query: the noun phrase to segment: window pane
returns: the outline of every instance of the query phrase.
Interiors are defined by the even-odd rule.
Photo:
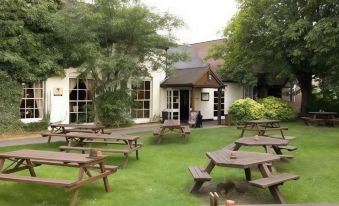
[[[138,91],[138,99],[144,99],[144,91]]]
[[[77,122],[77,114],[75,113],[71,113],[70,116],[70,122],[73,123]]]
[[[145,99],[150,99],[150,91],[145,91]]]
[[[145,81],[145,90],[150,90],[150,81]]]
[[[150,109],[150,101],[144,101],[144,109]]]
[[[149,118],[150,110],[144,110],[144,118]]]
[[[34,89],[26,89],[26,95],[25,93],[26,98],[34,98]]]
[[[138,110],[136,111],[137,113],[137,118],[143,118],[143,110]]]

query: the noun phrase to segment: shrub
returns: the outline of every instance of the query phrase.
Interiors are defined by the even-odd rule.
[[[133,102],[131,97],[126,91],[118,90],[120,91],[108,92],[104,93],[97,97],[95,101],[95,106],[97,114],[99,119],[105,126],[110,127],[119,127],[123,125],[129,125],[132,123],[130,111],[131,111],[131,107]]]
[[[260,100],[259,101],[260,104],[264,107],[265,111],[264,116],[269,119],[276,119],[284,121],[291,120],[295,118],[296,118],[296,114],[293,110],[287,103],[287,102],[281,99],[274,97],[267,97]]]
[[[247,99],[240,99],[233,102],[229,109],[229,112],[232,116],[232,121],[236,124],[240,124],[245,122],[246,121],[256,119],[260,119],[264,117],[264,112],[265,114],[264,108],[263,106],[254,100],[249,98],[245,98]]]
[[[45,130],[48,128],[49,124],[50,117],[49,115],[45,115],[41,121],[37,122],[28,123],[23,125],[23,129],[26,131],[31,132]]]
[[[0,112],[1,116],[0,121],[0,133],[15,131],[17,131],[21,129],[22,128],[22,124],[20,120],[20,114],[19,110],[21,101],[21,95],[22,89],[21,85],[17,82],[11,79],[6,72],[2,71],[0,71],[0,83],[1,81],[0,88]]]

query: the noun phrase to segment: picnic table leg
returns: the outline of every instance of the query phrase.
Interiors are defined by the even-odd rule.
[[[247,182],[248,181],[252,180],[251,179],[251,169],[249,168],[245,168],[244,170]]]
[[[281,150],[282,149],[278,149],[280,148],[276,146],[272,146],[272,147],[276,154],[281,155],[283,154]]]
[[[72,196],[71,203],[70,201],[70,206],[75,206],[77,202],[78,197],[80,189],[81,188],[77,188],[74,192]],[[84,174],[84,170],[81,166],[79,169],[78,177],[78,181],[81,181],[83,178]]]
[[[106,192],[109,192],[110,188],[110,187],[107,176],[103,177],[104,184]],[[99,162],[101,174],[102,173],[106,172],[105,171],[105,167],[103,162],[101,162],[100,164]]]
[[[281,204],[285,204],[286,203],[280,192],[278,188],[278,186],[274,185],[276,186],[272,186],[268,187],[271,194],[275,200]],[[264,164],[259,164],[258,167],[263,177],[268,177],[272,176],[272,175],[268,167]]]
[[[193,193],[198,192],[203,184],[205,182],[203,181],[195,181],[195,182],[190,192]],[[209,174],[210,174],[210,173],[215,166],[215,165],[212,160],[211,160],[204,170],[206,172]]]
[[[282,129],[280,129],[281,133],[283,139],[285,139],[285,137]]]
[[[31,161],[30,159],[26,159],[26,161],[30,174],[32,177],[36,177],[36,174],[34,170],[34,165]]]
[[[205,170],[209,175],[213,169],[215,166],[215,165],[212,160],[211,160],[207,166],[206,166]]]
[[[162,139],[163,134],[165,130],[165,129],[166,128],[162,127],[158,136],[158,140],[157,143],[160,144]]]
[[[1,159],[0,160],[0,173],[2,173],[2,170],[4,165],[5,159],[3,158]]]
[[[238,151],[241,147],[243,145],[239,144],[235,144],[235,146],[232,151]]]
[[[128,153],[124,153],[124,159],[123,168],[126,168],[128,163],[128,155],[129,157]]]
[[[137,148],[136,151],[136,159],[139,160],[139,152]],[[137,141],[136,139],[134,142],[134,146],[137,147],[138,146]]]

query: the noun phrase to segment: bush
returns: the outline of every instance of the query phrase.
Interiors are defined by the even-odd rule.
[[[296,118],[296,114],[290,106],[285,101],[275,97],[269,97],[262,99],[258,102],[252,99],[247,98],[245,99],[240,99],[233,102],[229,109],[229,113],[232,115],[232,119],[235,124],[241,124],[245,122],[245,121],[265,118],[272,119],[276,119],[284,121],[291,120]]]
[[[49,123],[49,119],[50,121],[49,115],[45,115],[41,121],[37,122],[28,123],[23,125],[23,129],[26,131],[31,132],[44,130],[48,129]]]
[[[232,121],[236,124],[241,124],[249,120],[260,119],[264,117],[265,111],[263,106],[254,100],[249,98],[245,98],[247,99],[240,99],[233,102],[229,109],[229,112],[232,116]]]
[[[281,99],[274,97],[269,97],[259,100],[259,102],[265,109],[265,115],[264,113],[265,118],[271,119],[275,119],[285,121],[291,120],[296,118],[296,114],[293,110],[287,103],[287,102]]]
[[[97,114],[99,119],[105,126],[110,127],[118,127],[132,124],[131,115],[130,113],[133,101],[130,95],[125,91],[119,90],[121,91],[107,92],[102,94],[96,98],[95,102],[95,106]]]
[[[1,116],[0,121],[0,133],[15,131],[21,130],[22,126],[22,122],[20,120],[20,114],[19,110],[21,101],[21,95],[22,89],[21,85],[17,82],[11,79],[6,72],[2,71],[0,71],[0,83],[1,81],[0,88],[0,112]]]

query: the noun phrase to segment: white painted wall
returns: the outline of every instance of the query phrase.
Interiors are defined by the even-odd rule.
[[[145,80],[151,80],[151,99],[150,118],[140,118],[134,119],[132,120],[136,123],[148,123],[160,116],[162,110],[161,107],[162,104],[161,99],[162,92],[161,91],[160,85],[165,78],[166,76],[165,72],[161,70],[157,70],[159,71],[151,71],[150,73],[150,77],[146,77]]]
[[[231,105],[234,101],[239,99],[243,99],[243,91],[244,87],[239,84],[235,83],[226,83],[225,92],[225,114],[228,114],[228,110]]]
[[[71,69],[65,69],[65,77],[61,78],[62,77],[56,77],[48,78],[46,82],[45,99],[45,104],[46,112],[50,112],[50,122],[53,123],[58,122],[65,123],[69,123],[69,78],[75,78],[79,75],[78,74],[74,68],[69,68]],[[54,88],[61,88],[63,92],[63,96],[54,96],[53,93]]]
[[[203,119],[213,119],[213,109],[214,99],[213,101],[214,93],[215,89],[207,88],[204,88],[200,89],[195,89],[195,94],[196,110],[200,110],[202,117],[203,115]],[[209,101],[201,101],[201,93],[209,93]]]

